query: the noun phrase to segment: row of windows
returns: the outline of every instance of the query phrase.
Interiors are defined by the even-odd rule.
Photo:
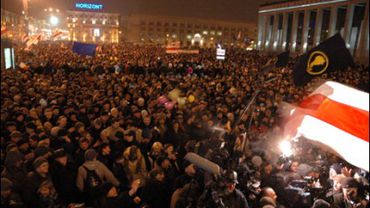
[[[240,31],[210,31],[204,30],[190,29],[186,30],[182,28],[181,29],[173,28],[155,28],[151,27],[149,28],[141,27],[140,30],[143,31],[147,31],[151,32],[154,31],[161,32],[159,31],[172,32],[176,32],[185,33],[183,32],[192,33],[201,33],[204,35],[209,35],[207,34],[214,35],[221,35],[223,34],[228,35],[229,33],[232,34],[236,34]],[[250,31],[246,30],[245,31],[244,33],[248,33]]]
[[[208,26],[203,24],[203,25],[196,24],[196,25],[191,24],[179,23],[173,22],[172,24],[168,22],[150,22],[140,21],[140,26],[143,27],[147,25],[150,26],[155,26],[153,25],[160,26],[164,26],[168,27],[168,26],[184,28],[185,27],[190,28],[194,28],[198,29],[202,28],[214,30],[227,30],[236,31],[236,30],[245,32],[248,29],[244,28],[240,28],[232,27],[233,28],[218,26]]]

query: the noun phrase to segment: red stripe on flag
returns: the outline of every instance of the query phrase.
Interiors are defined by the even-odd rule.
[[[368,130],[369,122],[369,112],[364,110],[359,109],[333,100],[323,95],[319,94],[316,94],[311,96],[306,99],[301,103],[300,107],[304,108],[305,113],[312,116],[317,118],[338,128],[351,134],[369,143],[369,128]]]

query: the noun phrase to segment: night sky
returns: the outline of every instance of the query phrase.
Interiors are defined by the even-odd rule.
[[[249,22],[256,22],[257,18],[257,10],[259,5],[268,2],[273,2],[278,0],[93,0],[89,1],[83,0],[78,1],[68,0],[30,0],[30,8],[31,14],[36,14],[41,12],[45,7],[58,7],[61,9],[66,9],[72,6],[74,2],[82,2],[101,3],[107,12],[112,12],[121,13],[121,15],[126,15],[138,13],[156,15],[181,16],[195,17],[211,19],[227,20]],[[1,7],[13,11],[20,10],[21,0],[2,0]]]

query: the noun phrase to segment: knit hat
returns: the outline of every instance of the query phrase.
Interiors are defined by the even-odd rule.
[[[28,141],[26,139],[22,139],[17,142],[17,146],[19,147],[24,144],[28,144]]]
[[[55,159],[66,156],[66,154],[63,148],[59,149],[54,152],[54,157]]]
[[[13,185],[13,184],[9,179],[5,178],[1,178],[1,192],[10,191]]]
[[[44,156],[45,155],[50,152],[50,149],[47,147],[42,145],[38,147],[37,147],[34,152],[36,157]]]
[[[92,161],[97,155],[96,151],[93,149],[90,149],[86,150],[86,151],[84,155],[85,159],[85,161]]]
[[[41,157],[38,157],[33,163],[33,168],[36,169],[42,165],[43,163],[47,163],[49,162],[45,159]]]
[[[22,137],[22,133],[18,131],[15,131],[11,133],[10,136],[12,138],[21,138]]]

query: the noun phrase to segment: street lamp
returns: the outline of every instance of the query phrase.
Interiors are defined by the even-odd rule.
[[[50,19],[50,23],[52,26],[56,26],[59,22],[59,19],[55,16],[51,16]]]

